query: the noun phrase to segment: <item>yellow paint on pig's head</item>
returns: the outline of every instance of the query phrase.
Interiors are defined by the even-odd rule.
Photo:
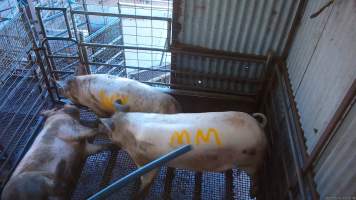
[[[106,94],[107,93],[103,90],[100,90],[99,93],[99,103],[102,109],[108,112],[113,113],[114,113],[116,109],[115,110],[114,102],[118,100],[120,100],[122,105],[126,105],[128,102],[128,97],[124,95],[119,95],[121,94],[114,93],[110,95]]]

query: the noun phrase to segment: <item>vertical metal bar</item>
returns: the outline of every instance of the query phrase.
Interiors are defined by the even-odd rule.
[[[72,39],[72,35],[68,19],[67,13],[67,9],[66,8],[62,11],[64,16],[66,27],[67,27],[68,37]]]
[[[296,171],[297,179],[298,179],[298,183],[300,194],[302,199],[306,199],[305,188],[303,176],[302,177],[301,165],[298,158],[298,149],[294,141],[291,131],[287,131],[287,136],[290,143],[290,146],[292,153],[293,160]],[[279,71],[278,70],[277,75],[278,83],[282,85],[283,85],[281,72]],[[288,109],[288,103],[287,103],[285,98],[283,98],[283,102],[284,106],[287,110],[285,111],[286,113]],[[287,124],[287,128],[290,129],[290,124]],[[289,121],[285,122],[288,123],[288,122]]]
[[[156,168],[163,165],[163,164],[184,154],[192,150],[192,146],[190,145],[185,145],[183,146],[178,148],[174,150],[147,164],[122,178],[116,181],[112,184],[100,191],[94,195],[88,198],[88,200],[92,200],[103,199],[107,197],[130,182],[134,180],[138,177],[143,175]]]
[[[229,170],[225,171],[225,195],[226,193],[225,199],[233,199],[234,194],[233,191],[233,172],[232,170]]]
[[[88,33],[90,36],[92,32],[90,20],[88,15],[85,15],[86,21],[88,32]],[[88,11],[86,0],[82,0],[83,7],[84,11]]]
[[[172,185],[175,174],[175,169],[170,167],[167,167],[167,171],[166,176],[164,188],[164,199],[171,199],[170,195],[171,193]]]
[[[79,32],[79,40],[78,44],[79,56],[80,60],[84,66],[85,68],[85,70],[87,74],[91,74],[91,71],[89,65],[88,56],[86,46],[81,45],[84,41],[84,36],[82,32]]]
[[[258,99],[257,105],[259,106],[259,110],[261,110],[263,106],[263,102],[265,102],[267,94],[271,88],[273,69],[273,52],[269,52],[265,63],[265,71],[262,75],[262,84],[258,86],[260,87],[258,93],[257,99]],[[266,82],[269,81],[268,83]]]
[[[50,49],[50,46],[48,40],[46,40],[47,36],[46,32],[41,15],[41,9],[37,7],[35,8],[37,17],[40,25],[41,31],[42,34],[46,45],[47,46],[46,50],[50,56],[52,53]],[[54,62],[53,58],[48,58],[48,61],[50,62],[47,62],[49,66],[52,70],[57,70],[55,66],[55,62]],[[54,78],[57,79],[58,79],[58,76],[55,74],[53,74]]]
[[[294,99],[293,92],[292,94],[291,84],[289,80],[287,69],[285,63],[282,64],[284,65],[280,65],[279,64],[278,69],[281,74],[280,76],[282,76],[285,83],[285,89],[287,93],[288,99],[289,97],[290,108],[292,112],[292,120],[293,120],[296,127],[296,133],[297,139],[294,139],[290,142],[294,142],[294,140],[296,140],[297,150],[301,151],[302,157],[302,159],[299,167],[304,167],[304,162],[308,159],[307,148],[305,144],[303,135],[303,131],[300,124],[298,113]],[[297,171],[297,176],[300,170],[304,179],[305,176],[311,193],[312,199],[319,199],[319,195],[315,187],[312,172],[303,173],[303,169],[298,168]]]
[[[51,89],[50,81],[49,80],[47,76],[47,72],[46,71],[43,63],[42,60],[41,56],[39,52],[40,49],[35,46],[33,47],[36,49],[34,49],[37,59],[40,69],[44,78],[44,79],[47,89],[49,93],[50,99],[53,101],[51,102],[56,102],[52,92]]]
[[[55,99],[51,90],[51,85],[46,72],[44,65],[42,61],[42,58],[39,52],[40,49],[39,49],[33,32],[31,27],[30,22],[27,15],[25,15],[23,10],[24,9],[20,8],[20,12],[22,13],[22,17],[27,25],[29,26],[26,28],[28,32],[28,35],[32,41],[32,46],[36,56],[38,64],[42,73],[50,98],[53,101],[51,102],[55,102]],[[37,13],[39,13],[38,11]],[[43,27],[43,24],[42,25]]]
[[[122,48],[123,62],[124,60],[123,64],[125,77],[128,78],[127,70],[126,67],[126,63],[125,48]],[[121,39],[122,37],[122,45],[125,45],[124,39],[123,24],[123,18],[120,17],[119,19],[120,19],[119,25],[120,27],[120,34],[122,35]],[[118,0],[118,10],[119,14],[122,14],[120,0]]]
[[[170,18],[167,22],[167,40],[168,44],[167,45],[167,49],[170,50],[171,46],[171,31],[172,21]]]
[[[193,199],[195,200],[199,200],[201,199],[202,185],[202,172],[196,172],[195,175],[195,183],[194,194]]]
[[[71,16],[72,23],[75,37],[76,41],[78,41],[78,34],[76,22],[75,23],[75,18],[73,12],[72,4],[70,0],[68,0],[69,8],[69,12]]]

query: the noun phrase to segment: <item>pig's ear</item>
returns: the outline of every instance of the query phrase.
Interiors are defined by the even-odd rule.
[[[265,128],[265,127],[267,124],[267,118],[264,114],[260,113],[253,113],[252,116],[258,121],[259,125],[263,128]],[[260,121],[256,119],[258,118],[262,119]]]
[[[115,101],[114,104],[115,108],[117,112],[128,112],[129,110],[129,106],[127,105],[123,105],[120,99],[119,99]]]
[[[99,125],[99,131],[102,132],[113,132],[115,128],[115,126],[113,120],[110,118],[101,118],[99,119],[101,123]]]

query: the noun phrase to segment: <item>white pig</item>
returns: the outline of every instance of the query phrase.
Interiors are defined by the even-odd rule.
[[[1,200],[16,200],[45,199],[69,199],[71,192],[75,186],[76,182],[80,175],[82,166],[87,156],[106,149],[111,145],[96,145],[89,143],[85,139],[76,141],[64,140],[69,136],[73,137],[77,134],[94,135],[96,130],[83,126],[79,122],[79,111],[76,107],[67,105],[63,108],[58,110],[53,109],[43,112],[47,119],[43,128],[29,150],[16,168],[3,190]]]
[[[102,123],[105,125],[103,131],[107,133],[112,142],[128,152],[137,166],[141,166],[167,153],[184,144],[189,144],[193,145],[193,150],[166,164],[170,167],[187,169],[197,171],[210,171],[219,172],[238,167],[244,170],[251,176],[253,181],[252,190],[252,195],[256,194],[256,172],[263,162],[266,149],[267,141],[265,134],[263,130],[267,122],[266,117],[260,113],[256,113],[251,116],[242,112],[231,112],[189,113],[176,114],[134,113],[116,112],[112,118],[101,118]],[[157,169],[148,173],[141,177],[141,192],[145,192],[157,173]],[[118,110],[123,111],[129,108],[115,102],[115,104]],[[263,122],[258,122],[254,117],[260,117]]]
[[[167,114],[180,112],[181,108],[178,102],[171,96],[157,90],[152,87],[134,80],[103,74],[95,74],[89,75],[75,76],[65,81],[59,81],[57,85],[60,87],[60,93],[65,97],[69,99],[74,103],[86,106],[93,110],[98,116],[110,116],[115,113],[114,102],[119,99],[124,105],[128,105],[130,108],[130,112],[168,113]]]

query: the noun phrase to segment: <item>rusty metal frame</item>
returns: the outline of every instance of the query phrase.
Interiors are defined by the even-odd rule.
[[[308,158],[307,149],[304,138],[304,134],[303,130],[301,126],[299,113],[297,108],[296,105],[295,98],[292,91],[291,82],[290,82],[286,64],[285,62],[279,62],[278,66],[278,70],[281,75],[282,75],[285,82],[286,90],[289,99],[291,112],[292,112],[292,119],[295,126],[296,132],[296,137],[298,138],[292,137],[292,142],[296,144],[296,148],[300,153],[302,157],[302,158],[301,162],[299,167],[298,165],[297,171],[301,173],[302,178],[305,179],[306,182],[310,191],[312,199],[319,199],[319,195],[316,189],[314,181],[314,176],[312,171],[305,172],[303,171],[303,167],[305,163]],[[304,184],[304,189],[306,188]]]
[[[237,53],[211,49],[200,47],[190,45],[176,42],[176,43],[172,44],[171,51],[173,53],[178,53],[192,55],[200,56],[209,57],[220,59],[235,60],[240,61],[244,61],[258,63],[266,63],[268,56],[262,56],[250,54]]]

